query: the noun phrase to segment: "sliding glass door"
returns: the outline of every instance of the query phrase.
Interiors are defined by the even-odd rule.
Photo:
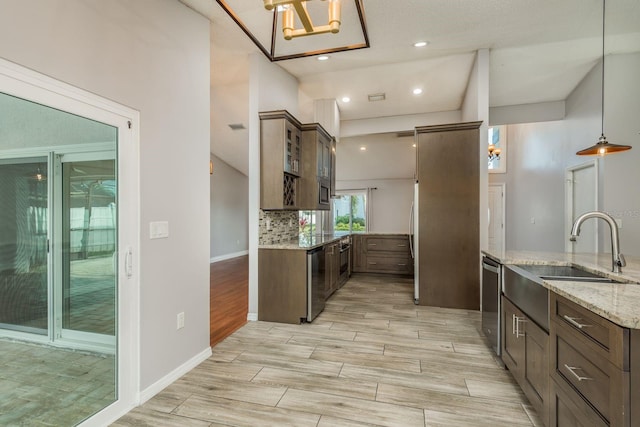
[[[47,335],[49,328],[49,296],[48,281],[49,265],[48,242],[49,213],[48,166],[47,157],[0,159],[0,198],[2,205],[0,212],[0,328],[40,335]]]
[[[56,240],[57,258],[61,261],[55,279],[56,311],[60,315],[56,325],[56,338],[82,344],[86,347],[111,352],[115,351],[117,308],[117,188],[115,152],[90,152],[56,156],[61,173],[58,184],[60,199],[56,198],[56,211],[61,221],[58,227],[60,238]]]

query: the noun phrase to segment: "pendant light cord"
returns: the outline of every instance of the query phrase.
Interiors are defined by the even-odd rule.
[[[604,136],[604,95],[605,73],[605,63],[604,65],[605,59],[605,8],[606,0],[603,0],[602,31],[602,72],[601,95],[601,135]]]

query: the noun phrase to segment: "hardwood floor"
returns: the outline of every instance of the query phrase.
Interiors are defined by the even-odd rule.
[[[251,321],[214,347],[212,356],[143,405],[117,421],[114,426],[320,426],[539,426],[540,421],[508,371],[499,365],[480,332],[480,313],[476,311],[445,309],[413,305],[412,279],[364,275],[354,275],[328,302],[324,311],[310,324],[294,325]]]
[[[210,264],[210,345],[213,346],[227,337],[245,324],[247,320],[248,304],[248,255]]]

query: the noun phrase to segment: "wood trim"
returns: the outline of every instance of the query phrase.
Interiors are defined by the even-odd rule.
[[[273,110],[269,111],[258,112],[260,120],[281,119],[285,119],[289,121],[302,130],[303,124],[290,113],[286,110]]]
[[[474,122],[467,122],[447,124],[442,124],[416,127],[415,130],[416,135],[423,133],[431,133],[453,131],[478,129],[481,125],[483,121],[476,121]]]

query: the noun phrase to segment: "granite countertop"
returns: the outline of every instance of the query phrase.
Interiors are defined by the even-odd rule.
[[[310,250],[333,242],[341,239],[347,236],[354,235],[407,235],[400,233],[362,233],[336,232],[331,234],[315,235],[301,235],[296,239],[284,242],[269,244],[259,245],[258,249],[279,249],[302,250]]]
[[[612,273],[611,268],[611,254],[582,254],[520,251],[508,251],[501,253],[481,251],[485,254],[505,264],[536,264],[571,265],[585,269],[625,283],[597,283],[570,281],[544,280],[543,285],[550,290],[584,307],[621,326],[633,329],[640,329],[640,276],[640,258],[627,257],[627,266],[622,268],[623,273]]]
[[[296,239],[285,242],[263,245],[259,245],[259,249],[277,249],[300,250],[310,250],[339,240],[344,237],[349,235],[349,233],[333,233],[335,234],[313,235],[301,235]]]

